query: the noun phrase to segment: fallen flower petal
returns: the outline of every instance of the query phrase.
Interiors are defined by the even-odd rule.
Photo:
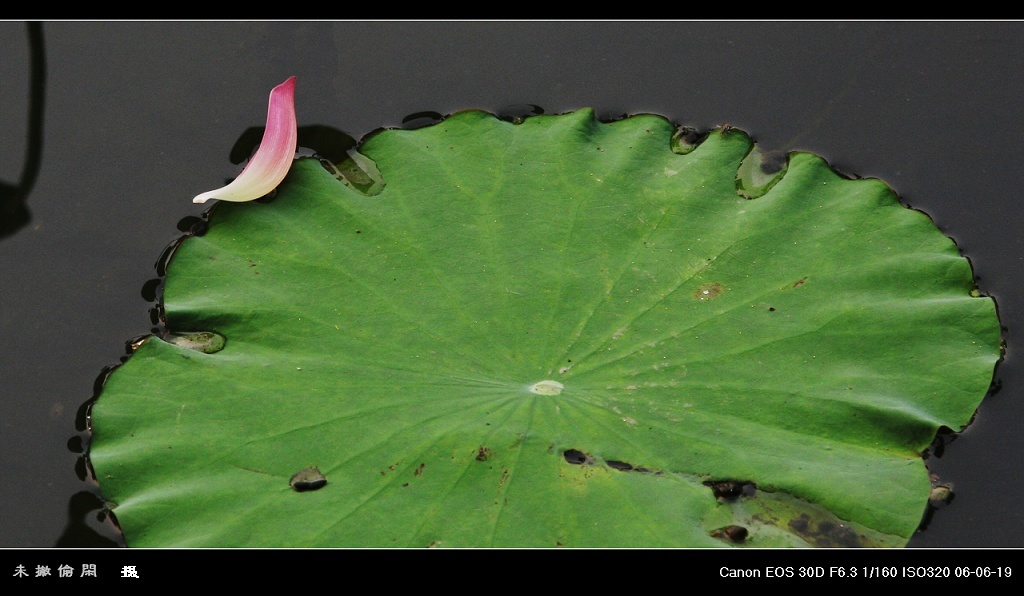
[[[286,176],[294,159],[297,143],[297,125],[294,101],[294,90],[296,77],[292,76],[271,91],[266,127],[263,138],[255,154],[240,174],[230,183],[222,188],[197,195],[193,200],[194,203],[203,203],[212,198],[227,201],[241,202],[255,200],[273,191]]]

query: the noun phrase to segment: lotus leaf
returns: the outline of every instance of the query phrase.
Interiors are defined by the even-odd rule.
[[[927,506],[931,482],[922,455],[940,428],[962,429],[988,390],[1002,344],[994,302],[977,291],[969,262],[924,213],[907,208],[881,180],[844,178],[816,155],[794,151],[780,171],[766,173],[750,136],[725,126],[696,141],[662,117],[642,114],[607,123],[584,110],[509,122],[480,111],[465,111],[418,130],[381,130],[363,140],[348,167],[375,179],[372,192],[318,159],[299,159],[270,202],[215,204],[205,233],[185,238],[169,263],[163,298],[167,328],[178,336],[220,337],[211,349],[153,335],[110,376],[92,412],[92,465],[130,546],[221,547],[531,547],[902,546],[913,535]]]

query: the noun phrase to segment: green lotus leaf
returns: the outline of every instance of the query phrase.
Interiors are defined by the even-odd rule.
[[[91,462],[130,546],[445,547],[902,546],[926,511],[931,482],[921,455],[941,427],[962,429],[989,388],[1002,338],[993,300],[977,293],[969,263],[925,214],[905,207],[883,181],[843,179],[812,153],[791,153],[783,170],[767,174],[749,136],[738,130],[715,130],[696,146],[683,144],[669,120],[644,114],[605,124],[585,110],[510,123],[478,111],[460,112],[421,130],[383,130],[364,140],[350,166],[375,181],[372,193],[314,159],[298,160],[270,203],[216,204],[206,234],[185,239],[168,267],[164,298],[169,338],[149,337],[110,377],[93,409]]]

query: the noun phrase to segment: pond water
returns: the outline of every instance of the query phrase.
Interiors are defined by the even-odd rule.
[[[0,384],[4,415],[0,420],[0,491],[6,511],[0,523],[0,547],[90,546],[116,543],[117,536],[96,519],[95,488],[82,478],[80,412],[102,370],[124,356],[126,340],[151,331],[150,308],[143,289],[163,248],[178,235],[177,222],[204,210],[189,199],[238,173],[228,154],[242,131],[262,124],[268,89],[296,74],[299,124],[335,127],[357,138],[379,127],[399,126],[411,114],[478,108],[496,112],[536,105],[553,114],[591,105],[603,117],[652,112],[702,130],[729,123],[750,133],[766,150],[812,150],[844,172],[886,180],[907,203],[928,213],[972,261],[982,291],[995,297],[1009,348],[997,371],[998,391],[985,400],[973,424],[929,459],[931,471],[954,485],[955,496],[910,543],[920,547],[1024,547],[1024,519],[1017,496],[1024,487],[1024,405],[1014,342],[1024,295],[1020,139],[1024,138],[1024,23],[625,22],[47,22],[38,48],[46,62],[42,118],[32,121],[30,33],[22,22],[0,22],[0,142],[0,177],[5,195],[25,197],[26,218],[8,217],[0,243]],[[26,160],[38,166],[38,177],[24,176]]]

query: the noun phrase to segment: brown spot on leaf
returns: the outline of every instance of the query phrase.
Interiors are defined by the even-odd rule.
[[[844,523],[822,520],[816,521],[805,513],[789,522],[789,527],[803,538],[816,546],[826,548],[842,547],[855,548],[868,546],[867,538]]]
[[[722,284],[715,282],[701,284],[694,293],[693,296],[696,300],[707,301],[714,300],[722,294],[724,290]]]
[[[732,525],[717,529],[709,533],[711,537],[722,539],[726,539],[736,543],[743,543],[746,539],[749,533],[745,527],[736,525]]]

